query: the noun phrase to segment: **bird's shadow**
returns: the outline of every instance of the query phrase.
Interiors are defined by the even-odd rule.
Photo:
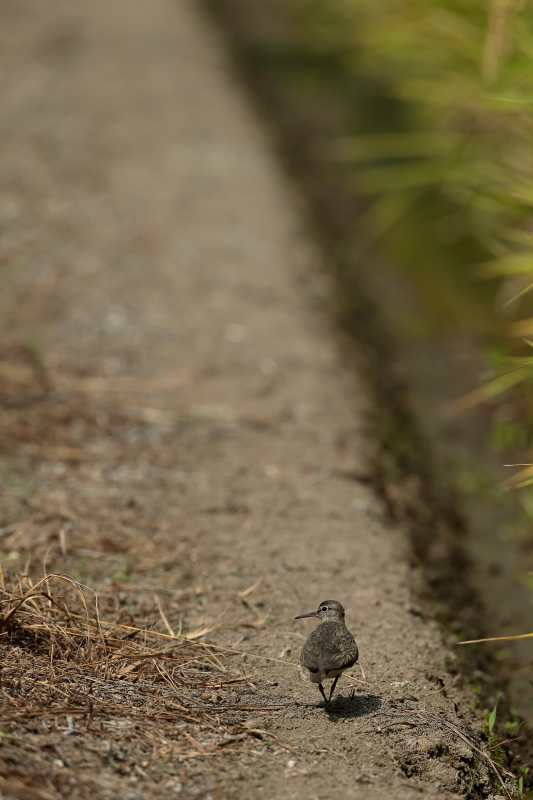
[[[339,695],[334,699],[331,705],[327,710],[330,720],[334,722],[343,719],[355,718],[365,716],[379,710],[382,706],[382,702],[381,698],[375,695],[368,694],[360,695],[353,693],[346,697]]]

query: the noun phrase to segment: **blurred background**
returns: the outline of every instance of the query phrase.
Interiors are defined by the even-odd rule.
[[[292,170],[310,197],[315,234],[326,247],[341,288],[342,317],[357,336],[382,357],[380,387],[406,386],[416,425],[432,448],[432,478],[467,522],[455,527],[473,564],[473,579],[485,605],[486,636],[530,633],[533,624],[533,364],[533,7],[520,0],[245,0],[209,0],[239,52],[244,74],[264,100],[262,106]],[[473,646],[490,649],[510,683],[511,707],[533,721],[533,642],[529,640]],[[384,444],[407,476],[425,471],[420,439],[396,421],[392,428],[383,420]],[[465,638],[466,608],[461,619],[445,620],[456,638]]]

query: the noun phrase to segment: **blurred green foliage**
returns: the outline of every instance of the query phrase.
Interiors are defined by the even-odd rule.
[[[497,299],[502,310],[514,304],[533,284],[533,228],[530,221],[533,202],[533,150],[532,146],[533,101],[533,8],[530,4],[501,0],[340,0],[276,0],[291,14],[297,33],[303,79],[309,81],[313,63],[315,80],[335,81],[345,95],[351,94],[349,128],[354,132],[330,142],[324,155],[351,171],[358,191],[368,198],[368,207],[358,224],[363,241],[382,239],[423,282],[423,272],[451,271],[455,285],[471,282],[473,277],[502,279]],[[427,291],[445,290],[450,304],[459,304],[459,315],[465,311],[460,292],[453,291],[445,279],[439,286],[433,273]],[[533,335],[533,318],[513,324],[512,332],[519,337]],[[447,319],[457,316],[447,308]]]
[[[529,447],[533,436],[533,350],[523,341],[533,336],[533,67],[533,5],[522,0],[255,0],[263,15],[249,55],[273,73],[302,117],[310,116],[316,133],[315,158],[342,177],[360,201],[351,231],[362,256],[376,246],[408,280],[417,293],[417,311],[402,320],[408,336],[423,338],[434,333],[466,330],[500,343],[488,357],[490,377],[458,405],[464,408],[483,402],[493,404],[505,399],[505,414],[496,417],[492,445],[498,450]],[[533,481],[533,469],[518,476],[520,486]],[[223,3],[239,7],[240,0],[219,0]]]

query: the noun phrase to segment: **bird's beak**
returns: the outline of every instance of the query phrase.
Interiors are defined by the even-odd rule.
[[[310,617],[314,617],[318,616],[318,612],[314,611],[312,612],[295,617],[294,619],[300,619]]]

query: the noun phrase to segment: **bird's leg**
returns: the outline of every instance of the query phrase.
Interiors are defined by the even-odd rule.
[[[330,692],[329,699],[327,703],[327,705],[329,705],[331,701],[339,676],[336,676],[332,684]]]
[[[319,684],[319,689],[324,699],[327,708],[328,704],[328,700],[326,697],[322,684]]]

